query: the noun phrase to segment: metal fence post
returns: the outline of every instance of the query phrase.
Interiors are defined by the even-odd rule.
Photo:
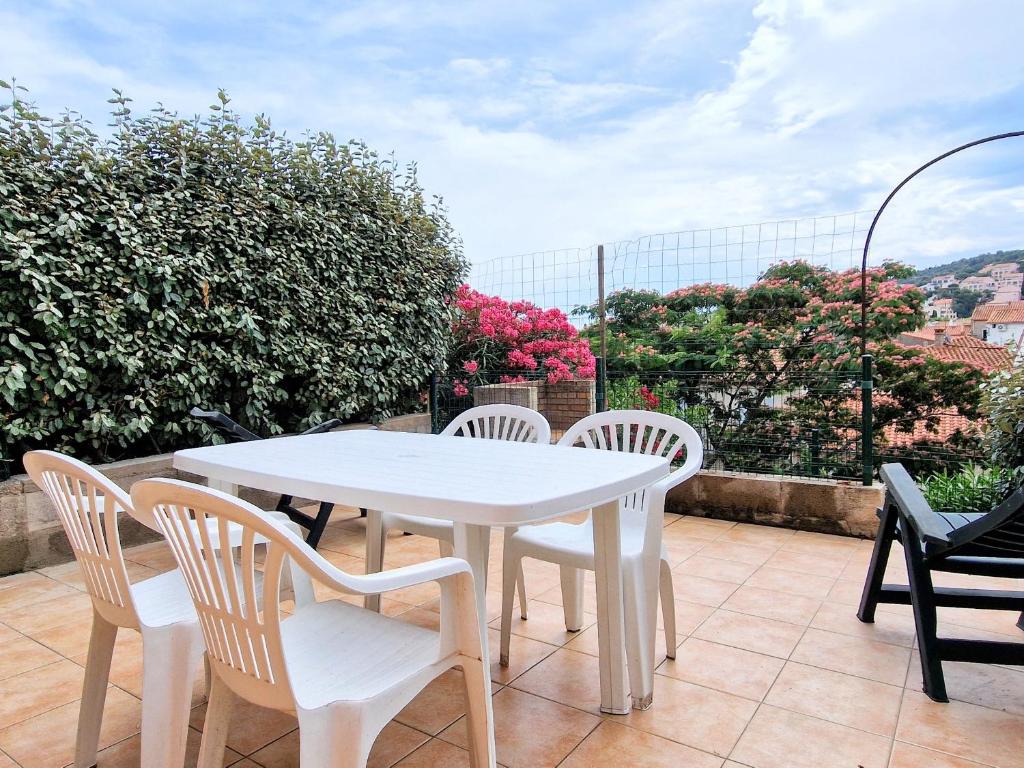
[[[602,412],[607,409],[606,394],[607,390],[606,383],[607,337],[605,291],[605,256],[604,245],[597,245],[597,264],[598,274],[600,353],[598,360],[596,389],[597,411]]]
[[[863,485],[868,486],[872,485],[874,460],[873,451],[873,416],[872,412],[873,372],[873,357],[869,354],[864,354],[861,359],[862,363],[861,397],[862,401],[862,457]]]
[[[435,370],[431,375],[429,385],[429,406],[430,412],[431,432],[436,435],[439,431],[440,420],[439,409],[439,398],[438,375]]]

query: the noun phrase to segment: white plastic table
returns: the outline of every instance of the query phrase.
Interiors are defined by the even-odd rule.
[[[210,485],[234,493],[242,486],[373,510],[387,510],[452,520],[455,524],[455,553],[468,561],[474,573],[481,624],[486,629],[485,590],[491,526],[524,526],[585,509],[593,509],[602,712],[625,715],[631,709],[626,675],[618,499],[666,477],[670,469],[668,459],[639,454],[412,433],[360,430],[288,437],[183,450],[174,453],[174,468],[208,478]],[[633,692],[633,702],[650,701],[654,679],[645,682],[646,691]]]

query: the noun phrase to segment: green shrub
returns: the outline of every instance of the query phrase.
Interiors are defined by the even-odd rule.
[[[987,416],[987,428],[983,438],[992,462],[1013,472],[1017,485],[1024,481],[1024,369],[1018,366],[1015,370],[996,373],[983,387],[982,406]]]
[[[930,506],[937,511],[965,513],[988,513],[1009,494],[1011,475],[1009,471],[1001,468],[983,468],[974,464],[954,472],[942,471],[928,475],[921,484],[922,491]]]
[[[418,389],[447,351],[451,318],[449,302],[466,272],[461,250],[438,202],[426,202],[411,167],[404,174],[360,144],[341,144],[324,132],[293,141],[274,131],[263,116],[246,126],[229,109],[223,92],[208,116],[185,120],[160,109],[135,118],[118,92],[111,139],[103,139],[72,114],[55,121],[39,115],[15,91],[0,115],[0,395],[1,452],[17,461],[23,451],[38,446],[68,451],[87,460],[108,460],[168,450],[199,441],[198,428],[184,414],[195,404],[222,409],[264,435],[293,430],[326,417],[384,417]]]

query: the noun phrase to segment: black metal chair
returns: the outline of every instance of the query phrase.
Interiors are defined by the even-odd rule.
[[[1024,578],[1024,489],[1019,489],[988,514],[954,514],[934,512],[902,464],[883,465],[880,474],[886,488],[885,503],[878,513],[881,521],[857,616],[866,624],[874,621],[877,603],[912,604],[920,653],[925,693],[934,701],[948,702],[941,662],[954,661],[996,664],[1024,665],[1024,643],[943,638],[937,636],[937,606],[1022,612],[1017,625],[1024,631],[1024,592],[934,587],[930,572],[937,571],[1009,578]],[[907,566],[909,585],[882,584],[893,540],[902,543]]]
[[[305,542],[312,548],[316,549],[335,505],[329,502],[320,502],[317,514],[312,517],[293,506],[293,495],[281,495],[275,509],[286,514],[293,521],[309,531]],[[226,415],[216,410],[208,411],[195,407],[190,412],[190,416],[205,423],[229,442],[244,442],[264,439],[246,429]],[[315,426],[301,433],[303,435],[319,434],[333,429],[344,424],[340,419],[332,419]],[[366,510],[361,510],[362,517],[366,515]]]

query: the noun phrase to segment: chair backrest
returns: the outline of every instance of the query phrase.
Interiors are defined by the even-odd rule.
[[[670,473],[670,486],[681,482],[693,474],[693,467],[699,468],[703,460],[703,445],[699,434],[688,424],[681,419],[656,412],[641,410],[611,410],[585,417],[570,427],[559,441],[557,445],[636,453],[666,457],[672,460],[685,458],[684,466]],[[624,509],[647,512],[649,498],[645,490],[623,497],[621,504]]]
[[[176,480],[154,479],[134,483],[131,497],[138,516],[152,520],[165,537],[178,564],[195,605],[212,667],[224,682],[242,697],[259,705],[281,708],[281,702],[293,699],[285,665],[281,639],[279,593],[282,563],[288,548],[280,542],[292,533],[280,529],[251,504],[216,490]],[[242,534],[236,562],[230,549],[221,550],[211,538],[210,529],[218,532],[220,542],[230,542],[229,524],[241,526]],[[257,535],[269,540],[260,589],[255,549]]]
[[[442,431],[442,435],[458,435],[477,438],[546,444],[551,442],[551,432],[549,424],[542,414],[529,408],[508,404],[494,404],[474,407],[464,412],[457,417]]]
[[[990,512],[982,517],[959,528],[950,534],[951,547],[950,554],[985,557],[1024,558],[1024,487],[1017,490]]]
[[[119,536],[118,512],[131,512],[131,500],[122,489],[93,468],[74,458],[53,451],[31,451],[24,456],[24,464],[33,481],[45,492],[55,507],[96,610],[109,621],[120,626],[135,627],[138,623]]]

